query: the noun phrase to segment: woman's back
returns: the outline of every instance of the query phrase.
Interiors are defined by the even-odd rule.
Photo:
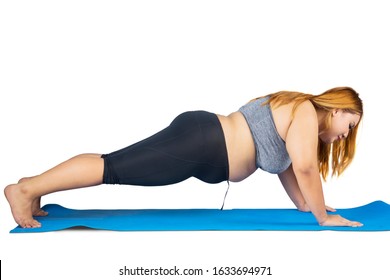
[[[251,175],[257,168],[256,161],[256,145],[254,138],[247,121],[242,112],[238,111],[226,116],[218,115],[224,131],[229,159],[229,179],[234,182],[240,181]],[[271,119],[273,119],[274,124],[270,124],[276,128],[277,136],[283,146],[286,146],[284,142],[292,119],[291,117],[294,104],[292,103],[272,109],[271,107]],[[255,104],[259,106],[258,110],[264,110],[261,105]]]

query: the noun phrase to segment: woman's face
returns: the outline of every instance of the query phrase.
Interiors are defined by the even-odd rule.
[[[329,144],[335,141],[339,141],[346,138],[351,129],[355,127],[358,123],[360,119],[360,115],[352,113],[339,109],[334,109],[332,113],[331,123],[329,128],[321,132],[320,132],[319,136],[322,141]]]

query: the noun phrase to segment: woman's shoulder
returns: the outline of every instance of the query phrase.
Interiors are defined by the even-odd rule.
[[[316,109],[312,103],[308,100],[307,101],[303,101],[302,103],[296,105],[295,109],[292,113],[292,123],[294,123],[299,126],[304,127],[307,129],[312,128],[310,127],[317,128],[318,126],[318,121]]]
[[[315,108],[311,101],[307,100],[305,101],[304,101],[299,104],[294,104],[295,107],[296,105],[296,112],[306,113],[310,113],[315,114],[316,112]]]
[[[298,104],[296,102],[292,102],[272,109],[273,114],[275,117],[275,115],[287,120],[287,119],[291,121],[294,119],[301,117],[305,117],[307,118],[312,117],[310,116],[316,117],[316,111],[314,106],[310,101],[306,100]]]
[[[273,116],[275,125],[278,132],[282,139],[285,140],[292,123],[296,125],[302,126],[309,125],[314,125],[317,119],[316,112],[314,107],[310,101],[305,101],[298,105],[295,103],[290,103],[273,109]]]

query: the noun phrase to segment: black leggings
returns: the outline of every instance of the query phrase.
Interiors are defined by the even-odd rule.
[[[166,128],[152,136],[118,151],[101,156],[104,160],[104,167],[103,184],[120,184],[150,186],[168,185],[180,182],[191,177],[195,177],[207,183],[218,183],[229,179],[229,166],[225,140],[222,128],[217,115],[203,111],[193,111],[184,113],[175,118],[171,124]]]

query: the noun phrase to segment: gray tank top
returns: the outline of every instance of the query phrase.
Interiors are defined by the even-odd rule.
[[[291,160],[287,152],[285,143],[278,133],[274,122],[270,106],[269,104],[263,106],[262,103],[268,100],[270,97],[264,97],[248,103],[240,108],[239,110],[244,116],[252,134],[256,150],[256,166],[269,173],[278,174],[286,170],[291,165]]]

